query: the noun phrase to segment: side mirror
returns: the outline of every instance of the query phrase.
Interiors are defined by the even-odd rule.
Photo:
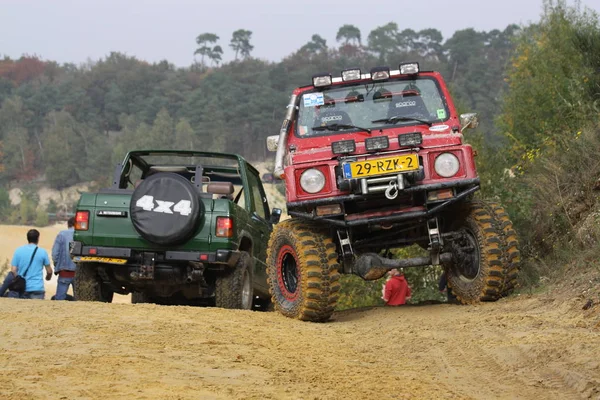
[[[282,214],[282,210],[278,208],[274,208],[271,212],[270,221],[272,225],[277,224],[280,220]]]
[[[461,131],[468,128],[475,128],[478,126],[479,122],[477,118],[477,113],[466,113],[460,115],[460,119],[462,127],[461,126]]]
[[[268,136],[266,140],[267,148],[269,151],[273,152],[277,151],[279,138],[279,135],[271,135],[273,136]]]

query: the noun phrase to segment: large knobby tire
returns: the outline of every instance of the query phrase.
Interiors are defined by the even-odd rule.
[[[489,203],[501,234],[502,243],[503,281],[501,292],[501,296],[507,296],[512,293],[516,285],[520,267],[520,252],[518,248],[518,239],[509,216],[501,205],[497,203]]]
[[[196,188],[182,176],[172,173],[156,173],[145,179],[133,192],[130,204],[130,212],[132,224],[138,233],[145,239],[153,243],[161,245],[170,245],[183,243],[194,235],[204,215],[204,204],[199,197]]]
[[[132,292],[131,295],[131,302],[132,304],[136,304],[151,303],[152,301],[150,297],[144,292]]]
[[[234,269],[225,274],[218,276],[216,280],[215,295],[215,306],[228,309],[244,309],[248,310],[252,308],[254,296],[253,287],[253,268],[252,257],[246,252],[242,251]]]
[[[462,215],[463,219],[458,228],[458,232],[462,234],[462,238],[453,243],[453,261],[448,270],[448,285],[461,303],[466,304],[472,304],[481,301],[494,301],[501,297],[501,293],[504,276],[504,268],[502,260],[502,237],[495,223],[494,216],[488,207],[483,205],[479,202],[467,203]]]
[[[112,302],[113,296],[114,293],[103,284],[97,272],[98,264],[94,263],[76,263],[76,272],[74,280],[74,293],[76,300],[81,301]]]
[[[307,321],[320,322],[327,321],[334,311],[340,289],[338,256],[335,244],[327,231],[312,223],[290,219],[276,225],[270,237],[267,255],[268,275],[268,281],[275,309],[288,317]]]

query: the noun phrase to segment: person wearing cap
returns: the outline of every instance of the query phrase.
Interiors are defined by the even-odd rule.
[[[404,305],[411,296],[411,290],[405,278],[403,270],[399,269],[393,269],[388,272],[389,278],[384,287],[382,300],[383,299],[387,306],[395,306]]]

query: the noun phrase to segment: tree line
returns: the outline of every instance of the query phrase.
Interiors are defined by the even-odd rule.
[[[458,31],[445,42],[440,32],[434,29],[415,31],[408,29],[400,30],[395,22],[391,22],[370,32],[364,45],[360,29],[352,25],[341,25],[337,35],[337,46],[331,46],[318,34],[279,63],[252,58],[251,31],[240,29],[233,33],[229,46],[236,52],[236,60],[221,65],[222,48],[218,44],[219,36],[211,32],[197,35],[195,53],[201,58],[188,67],[179,68],[165,60],[153,64],[115,51],[102,59],[81,65],[57,63],[25,55],[18,59],[3,58],[0,63],[0,183],[46,179],[53,188],[61,188],[78,182],[101,179],[110,173],[112,164],[123,157],[125,151],[135,148],[190,148],[241,153],[252,161],[268,158],[263,138],[277,132],[293,87],[308,84],[314,72],[330,71],[335,74],[349,66],[359,66],[365,70],[377,65],[397,66],[400,61],[418,60],[424,69],[439,70],[447,78],[461,110],[478,110],[488,138],[494,140],[495,130],[492,122],[499,112],[499,100],[506,87],[504,74],[518,29],[514,24],[501,31],[480,32],[470,29]],[[206,65],[207,59],[212,61],[212,67]]]

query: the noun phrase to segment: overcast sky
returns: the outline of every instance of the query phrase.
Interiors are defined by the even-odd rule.
[[[16,58],[23,54],[35,54],[45,59],[81,64],[89,58],[93,60],[106,56],[110,51],[119,51],[149,61],[167,60],[179,66],[187,66],[193,62],[193,53],[196,48],[195,37],[204,32],[216,33],[221,38],[219,43],[225,51],[224,61],[232,60],[233,54],[228,46],[232,32],[241,28],[252,31],[253,56],[277,62],[309,41],[312,35],[317,33],[324,37],[329,45],[335,45],[335,34],[342,24],[353,24],[360,27],[364,41],[371,30],[394,20],[401,30],[408,28],[416,30],[435,28],[441,31],[445,39],[451,37],[454,31],[470,27],[480,30],[504,29],[510,23],[525,24],[538,20],[542,10],[542,0],[350,0],[343,1],[287,0],[209,0],[0,0],[0,54]],[[582,0],[581,4],[599,12],[600,0]]]

